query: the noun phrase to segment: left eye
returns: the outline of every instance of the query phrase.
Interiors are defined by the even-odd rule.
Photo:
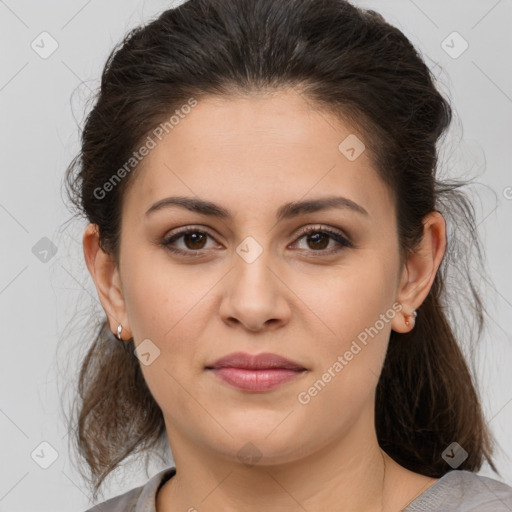
[[[344,236],[340,233],[324,228],[315,227],[303,230],[295,243],[305,238],[309,248],[300,250],[311,250],[311,252],[320,252],[327,253],[338,252],[343,248],[352,247],[351,242]],[[198,256],[198,252],[204,249],[207,238],[213,238],[209,233],[195,228],[187,228],[164,239],[161,244],[169,251],[187,256]],[[328,248],[330,241],[336,241],[340,247],[336,248]],[[185,247],[180,248],[175,246],[176,242],[181,239]]]
[[[338,252],[342,248],[334,249],[327,249],[330,240],[333,240],[343,247],[352,247],[352,245],[348,239],[340,233],[323,228],[310,228],[303,231],[298,240],[306,237],[306,243],[313,244],[313,252]]]

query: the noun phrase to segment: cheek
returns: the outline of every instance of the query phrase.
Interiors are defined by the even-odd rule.
[[[210,278],[201,279],[188,275],[187,271],[173,269],[171,265],[156,264],[157,257],[143,265],[144,255],[134,253],[126,261],[124,291],[127,312],[136,345],[147,339],[151,340],[157,348],[154,353],[159,354],[146,366],[141,358],[141,371],[153,397],[163,411],[178,411],[185,419],[197,415],[197,406],[184,389],[193,389],[189,383],[194,380],[201,356],[199,342],[204,325],[205,315],[200,301],[216,281]]]
[[[325,340],[334,345],[357,336],[360,332],[374,324],[382,314],[392,307],[395,296],[396,274],[390,271],[387,264],[375,255],[375,257],[360,257],[358,263],[354,257],[355,263],[339,269],[335,268],[327,275],[321,277],[322,286],[319,286],[317,281],[298,282],[294,288],[299,295],[307,298],[306,303],[322,322],[327,336]]]
[[[352,393],[371,391],[377,383],[385,356],[391,328],[391,321],[397,313],[392,307],[396,291],[394,287],[396,276],[389,270],[387,262],[380,258],[367,258],[364,265],[351,267],[332,275],[322,293],[317,292],[309,298],[313,310],[322,321],[319,325],[324,335],[312,334],[315,344],[315,365],[317,369],[314,376],[328,382],[327,386],[334,393],[338,392],[343,394],[347,388]],[[350,404],[351,397],[344,397]]]
[[[382,306],[385,301],[369,297],[364,309],[341,304],[338,309],[338,319],[334,326],[337,336],[327,336],[315,345],[315,371],[306,379],[297,396],[297,400],[308,418],[317,418],[323,423],[327,417],[332,426],[347,428],[358,418],[364,408],[373,408],[375,391],[385,358],[389,337],[393,310]]]
[[[128,318],[136,341],[146,338],[154,339],[158,345],[169,342],[174,333],[190,324],[190,318],[198,307],[202,297],[214,284],[213,280],[205,275],[205,279],[198,278],[196,269],[195,276],[191,266],[187,269],[177,267],[172,265],[159,255],[158,259],[152,253],[141,251],[132,253],[126,260],[123,271],[123,290]]]

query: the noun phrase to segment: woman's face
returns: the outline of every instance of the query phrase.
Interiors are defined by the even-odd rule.
[[[387,187],[379,178],[363,145],[363,136],[329,114],[316,110],[297,93],[282,91],[271,96],[208,98],[200,101],[145,157],[125,196],[123,205],[119,271],[125,307],[124,327],[142,347],[142,371],[151,392],[163,412],[171,444],[179,438],[234,461],[248,454],[272,464],[290,462],[314,453],[343,436],[357,441],[373,432],[374,396],[392,326],[404,321],[396,301],[401,279],[394,203]],[[306,371],[290,373],[292,378],[274,386],[244,390],[227,382],[209,368],[217,359],[235,352],[276,354],[298,363]],[[216,205],[201,212],[160,201],[177,196]],[[293,208],[295,204],[341,197],[329,207]],[[191,227],[193,232],[180,237],[178,233]],[[228,212],[222,217],[213,212]]]

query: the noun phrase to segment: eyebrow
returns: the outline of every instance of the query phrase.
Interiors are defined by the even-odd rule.
[[[347,198],[339,196],[330,196],[320,198],[296,202],[290,202],[283,205],[277,211],[276,218],[278,222],[284,220],[293,218],[300,215],[334,208],[347,209],[366,216],[370,216],[362,206]],[[233,214],[227,209],[210,201],[196,198],[181,196],[172,196],[160,200],[153,204],[145,213],[146,216],[156,211],[175,206],[183,208],[196,213],[221,219],[228,220],[233,219]]]

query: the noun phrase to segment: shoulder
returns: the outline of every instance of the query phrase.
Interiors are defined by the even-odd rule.
[[[141,511],[148,512],[156,512],[155,502],[157,492],[160,486],[166,481],[175,475],[175,467],[171,467],[163,470],[156,474],[144,485],[132,489],[122,494],[100,503],[85,511],[86,512],[137,512]]]
[[[512,487],[495,479],[464,470],[453,470],[447,473],[406,507],[402,512],[422,512],[434,510],[445,512],[508,512],[512,511]]]

